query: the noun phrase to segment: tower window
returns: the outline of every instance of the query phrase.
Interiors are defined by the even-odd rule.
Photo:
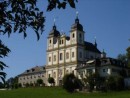
[[[51,62],[51,57],[49,57],[49,62]]]
[[[60,60],[64,59],[63,58],[63,54],[61,52],[60,54]]]
[[[50,45],[51,44],[51,40],[49,40]]]
[[[72,57],[74,57],[74,52],[72,52]]]
[[[72,35],[72,38],[76,37],[75,36],[74,32]]]
[[[62,43],[63,45],[63,41],[62,39]]]
[[[69,59],[69,53],[67,51],[66,55],[66,59]]]

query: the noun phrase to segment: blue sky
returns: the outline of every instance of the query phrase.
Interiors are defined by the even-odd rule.
[[[43,34],[38,42],[35,34],[33,30],[28,29],[28,36],[25,40],[23,37],[23,34],[16,33],[12,33],[12,34],[9,39],[7,35],[0,35],[0,39],[11,49],[11,53],[5,58],[2,60],[10,67],[5,69],[7,73],[7,78],[16,76],[17,75],[25,71],[25,70],[38,65],[45,65],[46,63],[46,55],[47,37],[54,23],[53,24],[53,19],[56,18],[56,25],[58,30],[66,33],[66,35],[69,35],[69,33],[71,26],[74,22],[76,15],[76,11],[80,12],[79,13],[79,16],[80,22],[83,26],[85,32],[85,40],[94,43],[94,38],[96,35],[98,47],[101,52],[104,48],[107,55],[107,56],[111,57],[116,58],[118,54],[122,54],[126,53],[126,49],[129,45],[130,47],[130,43],[128,40],[130,37],[130,0],[77,0],[79,1],[76,5],[76,9],[73,9],[68,6],[65,10],[60,10],[56,9],[50,12],[46,12],[47,0],[37,0],[39,1],[38,6],[43,11],[46,18],[45,26]]]

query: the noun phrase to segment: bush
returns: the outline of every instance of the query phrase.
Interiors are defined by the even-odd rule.
[[[43,80],[42,79],[38,79],[37,82],[38,86],[41,86],[39,85],[43,84]]]
[[[29,83],[27,83],[26,82],[25,87],[29,87]]]
[[[82,84],[80,80],[73,75],[75,74],[68,74],[64,76],[63,79],[63,88],[67,90],[67,91],[71,93],[74,92],[75,89],[81,89],[82,88]]]
[[[124,84],[124,78],[121,76],[117,76],[119,77],[115,77],[116,85],[117,90],[123,90],[125,85]]]
[[[53,77],[49,77],[48,80],[48,81],[51,85],[52,87],[52,84],[56,83],[55,82]]]

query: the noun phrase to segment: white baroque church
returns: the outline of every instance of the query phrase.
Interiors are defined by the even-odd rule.
[[[79,75],[75,69],[84,62],[85,62],[90,59],[101,58],[101,52],[97,49],[97,45],[96,40],[94,44],[89,42],[85,41],[85,32],[82,25],[81,25],[77,15],[75,22],[75,23],[71,26],[70,35],[68,36],[64,34],[61,34],[58,30],[55,24],[54,25],[48,36],[47,41],[47,55],[46,53],[47,63],[45,67],[46,69],[46,78],[53,77],[55,80],[55,84],[56,86],[61,84],[62,83],[62,79],[64,75],[69,73],[73,73],[77,76]],[[47,85],[49,86],[49,84],[47,81]]]

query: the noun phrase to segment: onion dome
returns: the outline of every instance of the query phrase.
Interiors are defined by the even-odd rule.
[[[83,26],[79,23],[78,14],[75,20],[75,22],[71,27],[72,32],[74,30],[84,31],[83,30]]]
[[[49,36],[49,37],[54,36],[52,37],[56,37],[60,36],[60,32],[56,29],[56,27],[54,23],[53,29],[50,31]]]

